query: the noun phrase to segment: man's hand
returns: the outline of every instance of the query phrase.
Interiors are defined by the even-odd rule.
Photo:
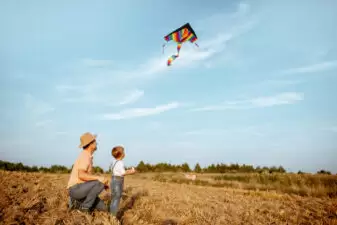
[[[106,184],[108,183],[108,179],[104,177],[99,177],[99,179],[98,179],[101,183]]]
[[[98,180],[102,183],[104,184],[104,188],[107,189],[109,188],[109,183],[108,185],[109,180],[108,179],[104,177],[100,177]]]

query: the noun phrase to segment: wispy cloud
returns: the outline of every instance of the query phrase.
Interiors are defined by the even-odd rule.
[[[115,65],[113,64],[115,63],[111,60],[106,60],[90,59],[82,59],[81,62],[83,65],[90,67],[103,67]]]
[[[336,132],[337,134],[337,126],[333,126],[329,127],[326,127],[321,130],[323,130],[332,132]]]
[[[188,45],[183,46],[180,53],[180,58],[172,63],[175,68],[179,68],[183,67],[192,66],[197,67],[201,65],[207,67],[215,64],[211,62],[215,56],[218,57],[223,54],[231,54],[225,51],[229,42],[233,41],[237,38],[249,31],[253,29],[256,25],[258,21],[245,21],[243,24],[230,28],[226,31],[222,31],[211,36],[215,36],[213,37],[199,42],[200,48],[196,48],[196,47]],[[196,63],[200,61],[204,63]],[[223,55],[222,58],[226,58]]]
[[[277,105],[292,104],[293,104],[299,101],[303,100],[304,97],[303,94],[294,92],[285,92],[287,93],[282,93],[274,96],[260,97],[252,99],[249,101],[252,106],[255,107],[268,107]]]
[[[170,148],[175,149],[183,149],[185,148],[196,149],[197,145],[194,141],[191,141],[182,140],[178,141],[172,142],[168,144]]]
[[[135,90],[133,91],[123,99],[119,103],[119,105],[123,105],[130,104],[135,102],[144,95],[144,91],[142,90]]]
[[[260,81],[262,82],[251,84],[259,88],[267,86],[274,88],[277,87],[285,87],[302,83],[305,81],[301,80],[281,80],[273,79],[275,80],[269,79],[270,80]]]
[[[66,131],[57,131],[55,134],[58,136],[69,135],[70,133]]]
[[[198,39],[199,48],[189,43],[183,45],[178,59],[174,61],[172,67],[168,67],[166,63],[169,56],[176,53],[176,43],[170,42],[165,50],[165,54],[160,55],[160,52],[155,53],[148,59],[137,65],[126,63],[118,63],[119,66],[111,60],[84,59],[75,63],[74,71],[68,72],[78,74],[77,81],[71,80],[67,81],[65,85],[61,85],[57,87],[59,93],[61,93],[67,102],[83,102],[94,103],[101,100],[105,94],[105,90],[121,86],[131,88],[138,87],[145,82],[159,78],[164,74],[173,70],[180,69],[187,67],[199,67],[216,66],[213,60],[216,55],[218,59],[227,57],[219,57],[220,54],[231,54],[225,50],[229,42],[249,31],[255,27],[257,21],[249,16],[250,8],[248,4],[241,2],[233,13],[226,13],[214,15],[200,20],[194,24],[198,31],[199,41]],[[224,27],[219,21],[226,21],[229,25]],[[77,86],[66,85],[71,82],[76,84]],[[222,20],[216,19],[220,17],[224,18]],[[212,26],[217,29],[211,29]]]
[[[192,111],[216,111],[220,110],[239,109],[244,109],[259,108],[275,106],[280,105],[293,104],[304,99],[304,97],[303,93],[291,92],[285,92],[276,95],[270,96],[263,96],[250,99],[241,100],[235,101],[228,101],[224,103],[216,105],[214,105],[198,108],[192,109]]]
[[[154,122],[150,122],[148,127],[149,127],[150,130],[159,130],[162,126],[163,124],[162,123],[157,121],[152,121]]]
[[[118,120],[135,118],[140,117],[149,116],[159,114],[170,110],[175,109],[181,106],[181,104],[177,102],[173,102],[163,105],[159,105],[152,108],[133,108],[125,110],[122,111],[118,113],[104,114],[102,117],[103,120]]]
[[[124,105],[131,104],[137,101],[144,96],[144,91],[137,89],[125,90],[113,89],[99,90],[95,91],[91,89],[87,89],[83,90],[78,87],[74,86],[69,87],[65,86],[64,87],[60,86],[59,89],[60,91],[65,93],[63,98],[62,96],[62,101],[66,103],[82,103],[99,104],[103,106],[119,106]],[[69,93],[73,90],[72,94]]]
[[[330,70],[335,69],[337,68],[337,60],[332,60],[334,61],[327,61],[314,64],[308,65],[301,67],[294,68],[288,69],[282,72],[282,74],[295,74],[308,73],[312,73],[326,71]]]
[[[35,115],[39,116],[48,113],[52,112],[56,109],[49,104],[41,100],[39,100],[34,97],[30,94],[26,94],[24,97],[24,101],[25,107],[29,110]]]
[[[224,129],[197,129],[193,130],[187,131],[183,133],[183,136],[187,136],[204,135],[220,135],[228,131]]]
[[[38,127],[45,127],[50,124],[53,123],[53,120],[42,120],[44,121],[40,121],[36,122],[35,126]]]
[[[93,87],[92,84],[82,85],[66,85],[62,84],[60,85],[56,85],[55,89],[61,94],[67,94],[69,92],[79,92],[84,93],[90,91],[91,88]]]
[[[243,134],[262,137],[265,136],[265,133],[261,131],[262,129],[262,127],[256,126],[249,126],[245,127],[234,128],[222,129],[201,129],[191,130],[183,133],[183,136],[196,136],[200,135],[205,136],[223,135],[227,135],[238,134],[238,133]]]

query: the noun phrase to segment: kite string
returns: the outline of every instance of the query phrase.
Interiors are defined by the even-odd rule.
[[[166,46],[165,42],[162,46],[162,49],[164,55],[164,50]]]

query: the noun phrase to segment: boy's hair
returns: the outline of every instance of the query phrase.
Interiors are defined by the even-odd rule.
[[[124,152],[124,147],[120,146],[116,146],[112,148],[112,152],[111,152],[113,157],[116,159],[120,158],[123,154]]]

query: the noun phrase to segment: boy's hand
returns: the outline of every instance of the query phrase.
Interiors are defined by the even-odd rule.
[[[135,173],[135,169],[133,168],[129,169],[126,171],[126,174],[130,175]]]

